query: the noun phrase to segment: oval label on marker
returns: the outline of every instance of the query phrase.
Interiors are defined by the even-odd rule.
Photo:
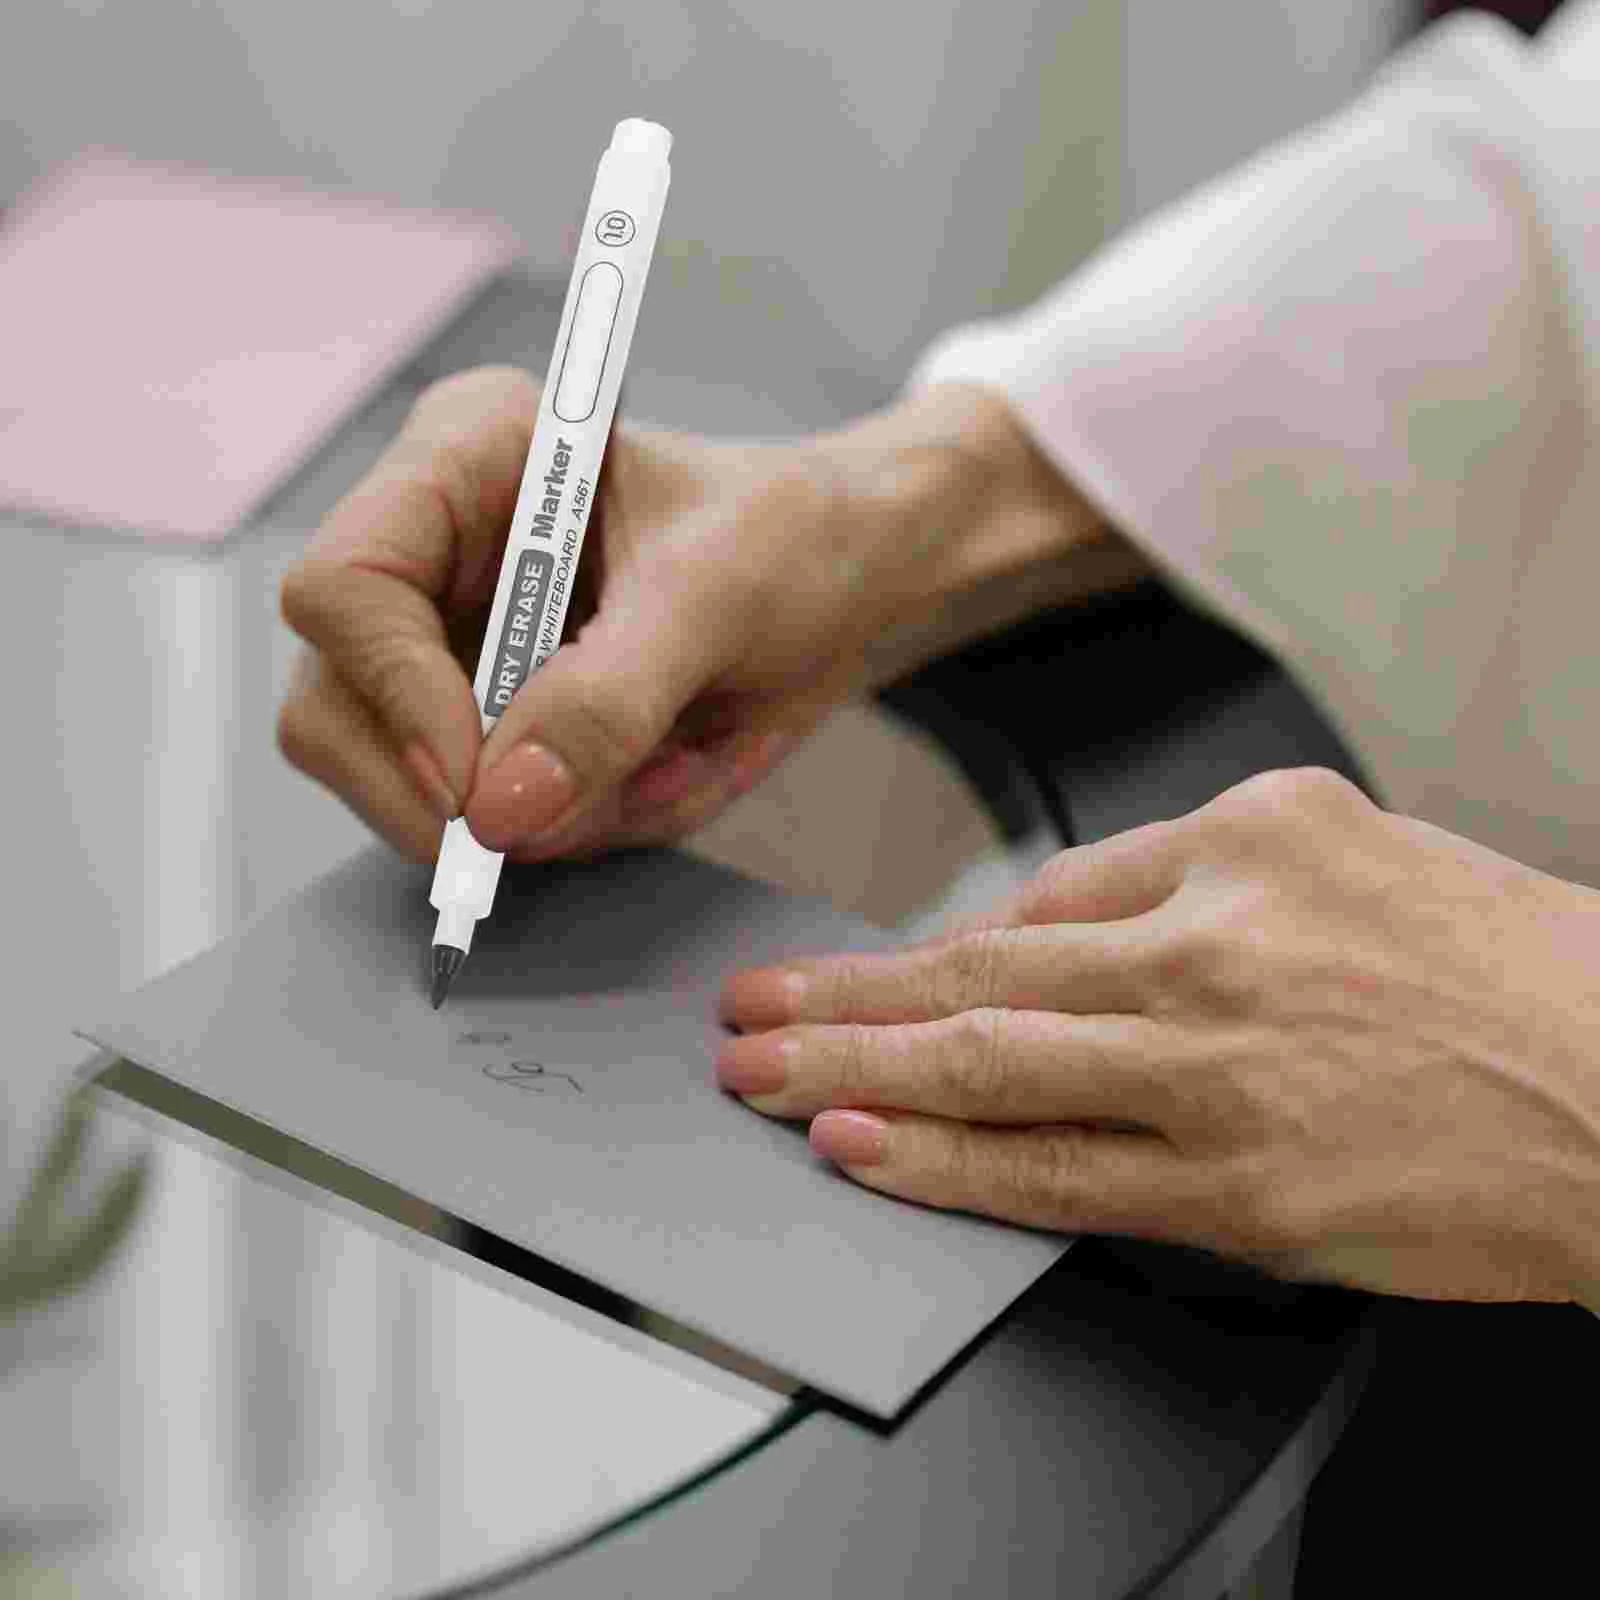
[[[587,419],[594,411],[622,294],[624,280],[621,270],[611,262],[597,262],[584,273],[563,356],[553,408],[556,417],[573,424]]]

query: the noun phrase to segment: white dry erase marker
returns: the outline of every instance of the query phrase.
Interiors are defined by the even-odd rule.
[[[559,645],[586,527],[670,180],[670,132],[649,120],[629,119],[617,123],[610,146],[600,159],[477,667],[474,689],[486,735],[529,674],[547,661]],[[504,856],[480,846],[461,817],[446,826],[429,898],[439,913],[432,948],[432,1003],[438,1009],[471,944],[475,923],[491,911]]]

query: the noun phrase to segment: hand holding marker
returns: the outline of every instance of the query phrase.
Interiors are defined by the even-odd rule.
[[[560,641],[579,556],[670,180],[670,133],[655,123],[631,118],[618,123],[597,171],[473,684],[486,734],[527,677],[554,653]],[[432,948],[432,1003],[439,1007],[471,944],[475,923],[490,912],[504,856],[480,846],[460,816],[446,825],[429,900],[439,913]]]

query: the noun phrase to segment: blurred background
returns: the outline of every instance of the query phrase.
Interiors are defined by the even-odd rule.
[[[410,203],[490,211],[517,229],[534,264],[560,273],[593,160],[619,115],[647,115],[674,131],[675,180],[652,285],[756,307],[795,333],[788,357],[799,363],[825,329],[824,357],[895,378],[929,338],[958,319],[1031,299],[1110,231],[1345,101],[1417,18],[1413,0],[1254,0],[1214,7],[1155,0],[921,0],[913,7],[864,7],[847,0],[651,0],[647,3],[505,5],[458,0],[12,0],[0,25],[0,200],[90,143],[246,175],[288,176]],[[709,320],[688,330],[698,343],[670,356],[716,369],[734,360]],[[674,336],[656,304],[640,325],[639,361]],[[781,383],[781,338],[751,377]]]

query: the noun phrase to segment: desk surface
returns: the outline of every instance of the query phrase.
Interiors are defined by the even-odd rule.
[[[168,1125],[159,1136],[156,1193],[117,1267],[84,1293],[0,1336],[0,1435],[37,1441],[0,1465],[4,1543],[54,1567],[59,1550],[85,1550],[84,1593],[117,1548],[125,1593],[170,1592],[174,1572],[197,1594],[430,1593],[548,1546],[560,1507],[529,1510],[529,1439],[542,1403],[525,1352],[561,1347],[564,1374],[604,1372],[618,1450],[645,1417],[664,1446],[647,1470],[668,1484],[778,1428],[760,1451],[552,1566],[523,1572],[506,1592],[534,1595],[653,1593],[1055,1593],[1214,1593],[1228,1582],[1307,1483],[1348,1413],[1370,1352],[1356,1303],[1326,1300],[1290,1324],[1258,1319],[1231,1328],[1160,1300],[1084,1245],[888,1433],[765,1390],[553,1300],[508,1272]],[[554,314],[548,295],[515,285],[492,298],[367,410],[220,552],[177,550],[13,519],[0,524],[9,563],[0,616],[10,682],[8,820],[11,894],[36,915],[0,935],[11,990],[0,1203],[11,1205],[80,1046],[68,1032],[95,994],[132,985],[201,948],[365,842],[358,823],[276,756],[271,724],[294,648],[276,610],[277,581],[319,516],[395,432],[416,388],[436,371],[538,345]],[[631,384],[637,411],[702,427],[781,432],[824,421],[816,394],[789,408],[718,385]],[[568,1465],[567,1489],[588,1474],[590,1512],[637,1499],[640,1484],[608,1478],[599,1447]],[[111,1118],[90,1168],[105,1171],[133,1124]]]

